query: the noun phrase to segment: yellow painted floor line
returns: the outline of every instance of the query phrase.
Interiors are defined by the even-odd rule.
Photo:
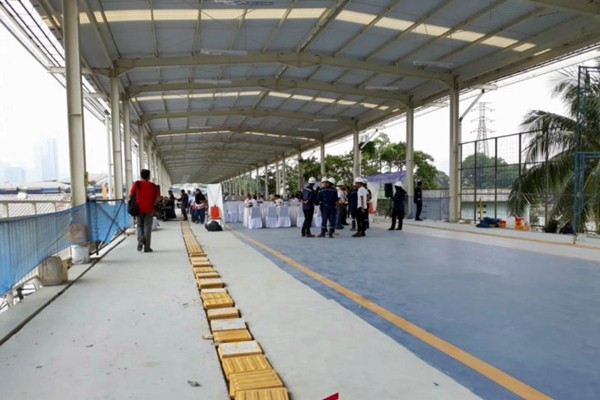
[[[553,399],[551,397],[524,383],[501,370],[470,354],[408,321],[362,296],[327,278],[266,245],[238,231],[231,231],[235,234],[254,244],[298,270],[340,293],[350,299],[426,343],[476,371],[491,380],[524,399],[541,400]]]
[[[600,250],[600,247],[587,245],[576,243],[566,243],[540,239],[511,236],[492,233],[475,232],[457,229],[453,229],[449,228],[432,226],[412,224],[408,224],[404,223],[408,226],[415,227],[419,227],[429,229],[445,231],[450,232],[460,233],[464,233],[472,235],[476,235],[482,237],[493,237],[507,239],[511,239],[521,241],[527,241],[540,244],[546,244],[553,245],[564,246],[572,248],[577,248],[595,250]],[[490,228],[493,229],[503,229],[501,228]]]

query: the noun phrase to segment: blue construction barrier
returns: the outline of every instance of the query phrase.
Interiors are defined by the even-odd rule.
[[[97,242],[110,243],[117,234],[122,232],[130,226],[132,222],[129,214],[127,213],[125,200],[108,200],[106,201],[95,201],[87,203],[88,207],[89,233],[89,240]]]
[[[124,200],[119,201],[91,202],[61,212],[0,220],[0,295],[6,292],[48,257],[56,254],[70,247],[69,229],[75,224],[88,225],[88,240],[96,243],[98,249],[98,243],[108,243],[131,225],[131,217],[127,214]]]

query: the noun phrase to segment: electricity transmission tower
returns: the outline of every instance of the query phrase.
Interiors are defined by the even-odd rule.
[[[488,133],[492,133],[494,131],[487,127],[487,122],[492,122],[494,121],[486,117],[486,112],[490,112],[494,110],[487,106],[490,103],[486,102],[478,102],[478,109],[479,115],[477,119],[471,120],[473,121],[478,120],[478,126],[476,131],[477,135],[477,139],[476,152],[485,154],[487,156],[489,155],[488,140]]]

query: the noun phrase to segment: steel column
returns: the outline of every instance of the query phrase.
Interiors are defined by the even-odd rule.
[[[459,93],[458,86],[455,82],[449,93],[450,101],[450,166],[449,170],[450,174],[449,180],[450,202],[449,218],[450,222],[456,222],[460,217],[460,198],[459,200],[460,184],[459,168],[460,162],[459,145],[461,140],[459,126]]]
[[[408,195],[408,215],[411,215],[413,209],[414,185],[414,144],[414,108],[411,101],[409,104],[406,114],[406,188]]]
[[[71,187],[71,202],[73,206],[85,204],[87,199],[85,181],[86,164],[85,159],[85,142],[83,112],[82,87],[79,42],[79,10],[77,1],[63,0],[64,24],[64,34],[67,100],[69,139],[70,173]]]
[[[133,181],[132,149],[131,142],[130,117],[130,112],[129,108],[130,104],[129,99],[123,99],[123,115],[124,137],[125,178],[125,188],[127,195],[130,186]]]
[[[119,78],[113,75],[110,79],[110,85],[111,89],[110,93],[112,128],[113,160],[113,165],[115,184],[114,199],[123,199],[123,174],[122,157],[121,142],[120,121],[119,98]]]
[[[353,131],[353,175],[354,179],[361,175],[361,168],[360,150],[361,152],[359,141],[359,130],[356,122]]]
[[[325,172],[326,174],[325,167],[325,144],[324,140],[322,140],[320,146],[320,158],[321,158],[320,162],[320,166],[321,178],[325,177]]]

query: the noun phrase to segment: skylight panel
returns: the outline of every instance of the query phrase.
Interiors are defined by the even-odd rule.
[[[499,36],[493,36],[489,38],[482,41],[481,43],[484,44],[496,47],[505,48],[510,46],[518,42],[517,40]]]
[[[151,20],[151,13],[149,9],[141,10],[108,10],[104,12],[105,17],[109,23],[114,22],[132,22],[147,21]],[[103,21],[102,13],[98,12],[95,12],[95,17],[97,21]]]
[[[300,95],[296,94],[291,96],[294,100],[301,100],[308,101],[312,101],[314,97],[312,96]]]
[[[393,18],[388,17],[384,17],[375,24],[375,26],[383,28],[390,29],[398,31],[403,31],[409,28],[414,22]]]
[[[290,19],[315,19],[320,18],[323,13],[325,12],[326,8],[293,8],[287,18]]]
[[[524,43],[514,48],[513,50],[520,52],[523,52],[535,47],[535,44],[529,43]]]
[[[375,19],[375,15],[353,11],[343,10],[336,18],[336,20],[355,23],[366,25],[370,23]]]
[[[483,33],[476,32],[464,30],[459,30],[454,32],[448,37],[455,40],[457,40],[469,42],[473,42],[485,36]]]
[[[431,36],[440,36],[446,33],[450,30],[448,27],[444,27],[435,25],[427,24],[420,24],[412,31],[419,34],[421,34]]]
[[[244,10],[242,9],[206,9],[201,11],[205,18],[216,20],[234,20],[239,19],[243,16]]]
[[[312,100],[317,102],[331,104],[336,102],[336,100],[331,98],[317,97],[316,97]]]
[[[286,9],[254,9],[256,10],[251,10],[245,15],[245,19],[250,20],[254,20],[271,19],[278,20],[282,18],[285,14]]]
[[[269,96],[281,98],[287,98],[291,97],[291,94],[287,93],[280,92],[274,91],[270,91],[269,94]]]
[[[371,108],[371,109],[380,107],[378,105],[373,103],[369,103],[363,102],[364,103],[360,103],[360,105],[366,108]]]
[[[183,20],[181,21],[190,20],[195,21],[198,17],[198,10],[190,9],[154,9],[154,19],[157,21],[172,21]]]

